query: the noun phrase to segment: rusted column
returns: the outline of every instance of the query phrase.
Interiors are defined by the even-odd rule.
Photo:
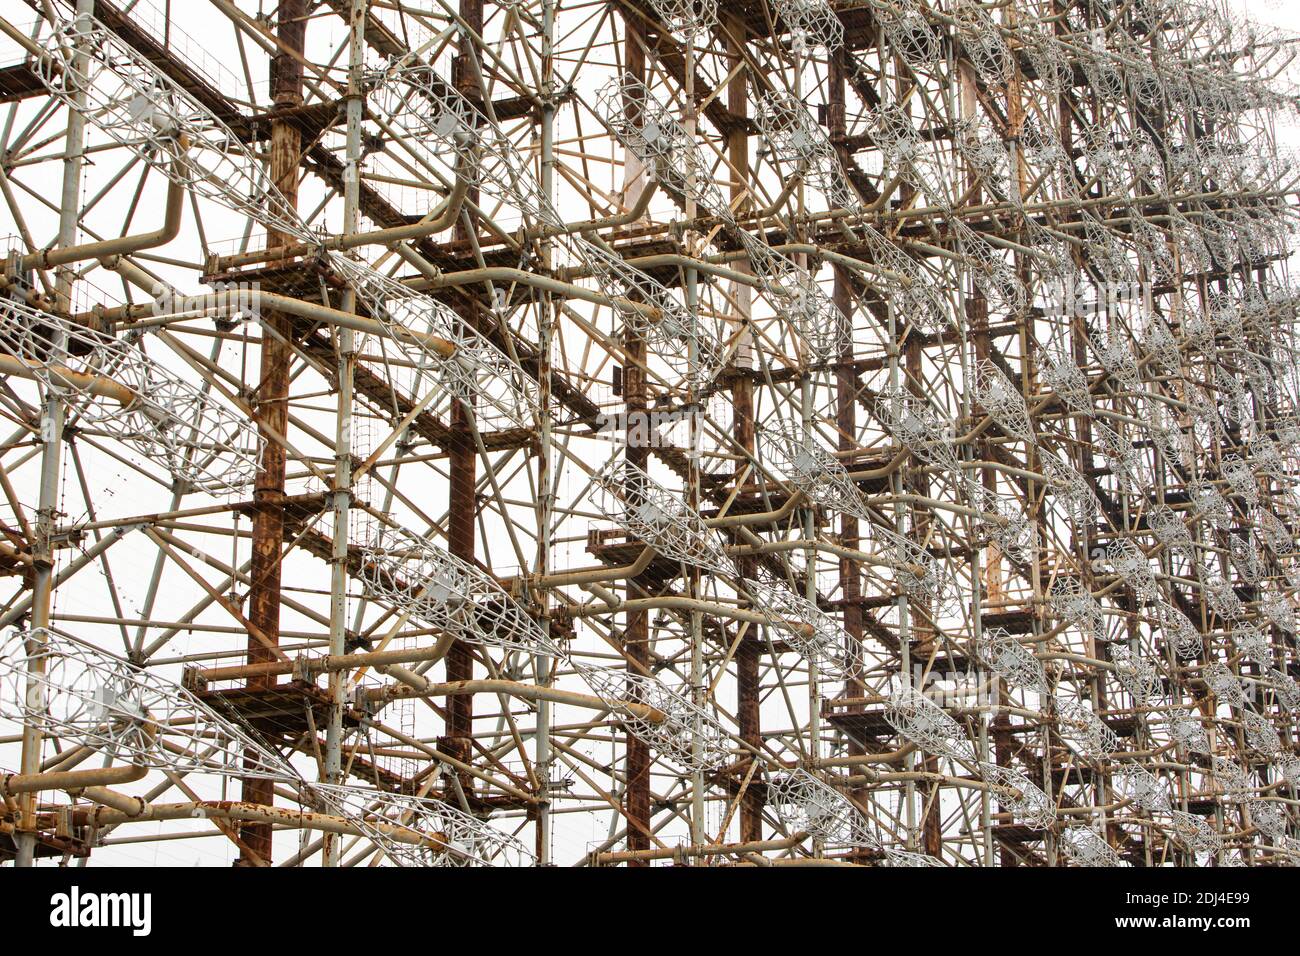
[[[923,606],[925,612],[911,616],[910,638],[912,645],[910,660],[913,671],[918,673],[933,652],[934,630],[929,621],[936,610],[932,607],[925,607],[918,598],[910,598],[910,606]],[[922,803],[927,808],[922,823],[923,851],[932,856],[939,856],[942,844],[941,809],[939,799],[931,799],[930,792],[923,792]],[[923,354],[918,337],[910,336],[904,349],[910,391],[917,396],[922,395]],[[911,493],[925,497],[930,494],[930,480],[921,468],[913,468],[907,477],[906,486]],[[924,542],[928,536],[928,529],[933,516],[929,511],[914,511],[912,524],[914,537],[918,542]],[[933,773],[940,773],[940,762],[936,755],[926,755],[921,769]]]
[[[462,401],[453,404],[451,424],[455,441],[449,449],[449,503],[448,536],[449,552],[471,564],[475,562],[477,502],[476,497],[477,454],[472,434],[472,413]],[[470,763],[472,754],[473,695],[451,697],[447,703],[446,734],[443,743],[457,759]],[[472,54],[473,41],[462,33],[460,50],[453,65],[453,80],[458,91],[472,101],[480,100],[481,94]],[[446,678],[449,682],[473,679],[473,655],[470,646],[458,640],[453,645],[446,658]],[[476,33],[481,33],[483,22],[483,0],[461,0],[459,12],[468,27]],[[456,307],[464,322],[474,325],[474,304],[465,302]],[[462,242],[471,239],[470,228],[463,217],[454,230],[455,239]],[[478,191],[476,187],[469,192],[470,202],[478,202]],[[462,787],[472,786],[471,778],[462,775]],[[464,396],[472,406],[474,397]]]
[[[628,734],[626,748],[626,767],[625,810],[627,817],[627,849],[631,851],[648,849],[650,820],[650,776],[651,754],[648,744],[633,734]],[[645,361],[646,349],[644,338],[628,337],[627,344],[629,363],[624,376],[624,382],[628,420],[632,424],[647,412],[646,391],[644,374],[636,363]],[[629,673],[649,673],[649,612],[644,609],[626,614],[624,639]],[[625,461],[643,469],[648,465],[648,449],[628,443]],[[636,596],[644,592],[650,585],[642,574],[629,580],[629,596]],[[649,862],[642,860],[631,860],[628,866],[647,866]],[[628,493],[637,493],[629,486]]]
[[[626,748],[624,808],[627,820],[626,848],[630,851],[647,850],[650,844],[650,778],[651,756],[649,745],[634,735],[628,734]],[[638,444],[632,435],[643,433],[637,426],[646,413],[648,396],[643,366],[646,356],[646,342],[628,326],[624,330],[628,362],[624,375],[624,394],[629,434],[624,457],[628,464],[644,469],[648,467],[649,449],[643,444]],[[624,639],[629,672],[649,673],[649,611],[642,610],[626,614]],[[625,63],[627,73],[644,82],[646,70],[642,33],[633,19],[626,18]],[[649,585],[643,575],[629,580],[629,596],[635,596]],[[649,866],[647,860],[629,860],[628,867]],[[636,489],[629,487],[628,492],[635,495]]]
[[[760,657],[764,642],[757,628],[751,627],[735,652],[737,683],[737,718],[739,735],[745,743],[756,750],[761,746],[760,680]],[[731,390],[734,413],[733,434],[737,444],[751,455],[755,450],[754,388],[750,358],[746,350],[737,356]],[[764,791],[751,780],[739,809],[740,842],[761,841]],[[728,84],[727,103],[732,116],[743,119],[748,113],[748,72],[742,69],[737,71]],[[744,125],[737,122],[728,133],[728,159],[734,169],[742,172],[749,169],[748,138]],[[742,217],[748,213],[748,191],[741,176],[732,175],[731,191],[733,206]],[[735,40],[729,43],[730,52],[739,60],[747,31],[742,21],[735,19],[729,26]],[[739,571],[747,578],[755,577],[758,560],[753,557],[738,558]],[[749,318],[750,289],[739,285],[735,290],[739,309]],[[740,780],[748,770],[749,757],[738,767]],[[739,271],[751,272],[748,261],[738,265]],[[737,481],[744,470],[743,465],[737,465]]]
[[[852,321],[853,303],[850,273],[841,266],[833,266],[832,300],[844,325],[843,345],[836,369],[836,422],[839,435],[838,446],[841,451],[850,451],[857,446],[856,399],[858,385],[853,363]],[[845,630],[853,641],[861,643],[863,635],[863,609],[861,603],[861,580],[859,562],[843,558],[840,563],[840,584],[844,606],[843,621]],[[846,134],[844,53],[837,49],[830,62],[828,119],[832,142],[842,150]],[[859,519],[845,512],[841,517],[841,542],[845,548],[858,549]],[[863,685],[855,678],[845,689],[848,696],[856,698],[863,696]]]
[[[735,653],[737,688],[737,718],[739,735],[746,744],[756,750],[761,747],[760,678],[760,658],[764,641],[756,626],[751,626]],[[753,384],[747,370],[738,370],[732,388],[732,398],[734,406],[734,436],[738,445],[753,454],[755,448]],[[762,839],[762,815],[765,793],[751,781],[739,808],[740,842],[752,842]],[[755,577],[757,569],[757,557],[738,558],[738,570],[747,578]],[[746,756],[738,769],[740,780],[747,774],[752,756]]]
[[[285,450],[279,437],[287,433],[291,327],[290,317],[278,311],[265,314],[260,361],[260,378],[255,405],[258,428],[263,444],[260,464],[255,481],[248,619],[270,642],[279,643],[281,599],[281,557],[284,529]],[[271,61],[270,80],[274,106],[282,110],[301,106],[307,8],[306,0],[283,0],[280,5],[277,37],[282,49]],[[270,169],[272,180],[291,207],[296,205],[302,144],[300,132],[292,122],[276,120],[271,124]],[[272,828],[266,821],[241,825],[241,841],[264,861],[271,860]],[[244,802],[272,805],[274,797],[271,781],[246,778],[241,784]],[[250,636],[247,657],[250,664],[269,661],[274,657],[268,648]],[[268,228],[267,248],[285,247],[297,242],[297,238]],[[249,688],[266,688],[275,684],[275,676],[251,677]]]
[[[756,750],[761,747],[760,660],[763,641],[757,627],[752,627],[737,648],[735,655],[737,687],[737,718],[739,735],[746,744]],[[734,406],[734,436],[738,445],[753,454],[755,448],[755,432],[753,383],[747,370],[738,370],[732,388],[732,399]],[[762,839],[762,815],[765,793],[751,781],[739,808],[740,842],[754,842]],[[757,573],[757,557],[742,557],[738,559],[739,572],[749,579]],[[740,770],[742,779],[754,757],[743,758]]]
[[[449,451],[449,467],[450,471],[448,532],[449,552],[455,556],[471,563],[475,561],[476,477],[476,455],[469,431],[470,414],[463,404],[456,402],[452,416],[453,434],[459,439]],[[447,705],[446,742],[457,758],[469,762],[472,731],[472,694],[451,698]],[[446,677],[449,682],[473,679],[473,657],[469,645],[458,639],[449,651],[446,660]]]
[[[833,266],[832,301],[844,326],[843,344],[835,368],[836,402],[836,422],[839,450],[848,452],[857,446],[857,419],[856,410],[857,376],[853,365],[854,353],[852,337],[854,304],[850,273],[841,266]],[[828,124],[830,137],[845,164],[852,159],[845,148],[846,126],[845,92],[846,76],[843,49],[837,49],[830,58],[828,77]],[[861,645],[864,632],[860,563],[848,558],[840,558],[839,579],[843,627],[850,641]],[[860,538],[859,518],[843,512],[840,517],[840,543],[847,549],[858,549]],[[865,694],[865,684],[856,676],[846,682],[844,693],[849,699],[862,699]],[[850,737],[848,753],[852,756],[864,755],[866,748]],[[858,791],[854,796],[864,801],[868,799],[866,791]],[[853,705],[852,710],[859,712],[864,709],[862,705]]]

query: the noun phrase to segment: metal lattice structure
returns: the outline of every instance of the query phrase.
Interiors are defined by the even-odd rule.
[[[0,863],[169,860],[250,866],[833,865],[882,866],[1292,866],[1300,857],[1300,650],[1296,621],[1300,459],[1299,289],[1289,278],[1300,175],[1288,146],[1295,128],[1294,39],[1211,0],[768,0],[744,6],[703,0],[436,0],[420,5],[343,0],[192,4],[185,23],[154,0],[0,0],[0,577]]]

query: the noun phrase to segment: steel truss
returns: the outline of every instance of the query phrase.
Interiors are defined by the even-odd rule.
[[[1296,620],[1300,458],[1299,291],[1288,278],[1300,174],[1286,146],[1295,108],[1294,40],[1205,1],[776,0],[741,6],[693,0],[488,0],[190,5],[198,34],[149,0],[0,0],[0,416],[0,862],[180,860],[259,866],[444,865],[1289,866],[1300,860],[1300,645]]]

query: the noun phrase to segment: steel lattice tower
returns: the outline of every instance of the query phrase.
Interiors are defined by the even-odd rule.
[[[0,361],[0,862],[179,860],[242,865],[441,865],[1287,866],[1300,859],[1300,656],[1296,620],[1300,403],[1292,249],[1300,172],[1287,147],[1297,105],[1292,37],[1238,17],[1216,0],[763,0],[746,6],[703,0],[295,0],[172,4],[163,0],[0,0]]]

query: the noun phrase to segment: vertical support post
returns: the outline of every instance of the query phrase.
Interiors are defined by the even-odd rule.
[[[815,769],[821,762],[821,705],[818,687],[819,673],[815,660],[808,659],[808,718],[809,734],[807,759],[811,768]],[[807,435],[811,432],[813,417],[813,375],[810,365],[811,358],[806,341],[801,343],[799,375],[799,407],[801,434]],[[796,99],[802,99],[805,43],[805,36],[796,32],[792,46],[794,66],[793,91]],[[817,549],[811,547],[804,549],[804,597],[814,604],[817,600],[816,571]],[[795,192],[796,204],[796,230],[798,241],[805,244],[808,240],[808,228],[805,220],[806,204],[805,182],[801,176]],[[811,541],[816,538],[816,508],[810,500],[801,511],[801,522],[804,540]],[[814,856],[820,856],[823,848],[821,838],[814,838]],[[795,258],[801,268],[808,268],[808,256],[801,253]]]
[[[292,325],[289,315],[273,311],[262,316],[264,330],[261,341],[260,380],[255,403],[257,423],[263,446],[255,483],[248,620],[272,643],[279,643],[281,601],[281,559],[284,532],[285,450],[279,437],[287,434]],[[275,108],[286,111],[301,105],[307,12],[306,0],[281,0],[277,33],[280,50],[271,61],[271,89]],[[296,206],[302,134],[293,122],[279,118],[271,123],[270,173],[272,181],[291,207]],[[263,861],[271,861],[273,829],[269,823],[245,823],[240,829],[242,843]],[[244,802],[269,805],[274,801],[273,783],[265,779],[245,778],[241,784]],[[261,642],[249,636],[247,659],[250,664],[270,662],[274,656]],[[269,228],[266,242],[270,249],[292,245],[297,238]],[[251,689],[263,689],[275,685],[275,676],[254,676],[246,684]],[[236,865],[251,865],[241,858]]]
[[[685,290],[686,306],[694,327],[688,348],[688,377],[686,406],[690,417],[690,447],[688,451],[688,508],[697,513],[701,505],[700,444],[700,415],[697,372],[699,358],[698,337],[698,271],[689,267],[685,271]],[[707,689],[704,682],[702,614],[693,610],[690,617],[691,687],[692,699],[697,708],[692,745],[696,766],[692,774],[690,829],[692,845],[701,845],[704,841],[704,801],[705,775],[699,763],[702,743],[699,716],[705,705],[704,695]],[[683,120],[688,142],[693,144],[696,130],[694,95],[694,54],[696,34],[692,32],[686,36],[684,47],[685,92],[683,107]],[[701,171],[695,168],[693,147],[688,161],[685,212],[688,223],[696,216],[695,190],[697,177]],[[697,599],[701,592],[701,574],[698,566],[687,570],[687,595]],[[698,238],[692,231],[686,235],[687,253],[693,256]]]
[[[857,447],[857,416],[856,412],[857,378],[854,362],[853,319],[853,295],[850,274],[843,266],[835,265],[833,269],[832,301],[844,326],[843,347],[837,357],[836,373],[836,422],[839,451],[848,452]],[[864,633],[860,565],[854,559],[842,558],[839,573],[842,600],[844,629],[852,641],[860,644]],[[846,135],[845,66],[843,49],[836,49],[831,55],[828,80],[829,90],[828,116],[830,137],[837,150],[842,152]],[[859,518],[844,512],[840,518],[842,546],[857,550],[859,538]],[[858,678],[848,681],[845,692],[850,699],[863,697],[864,686]],[[854,753],[862,751],[861,745],[853,744]]]
[[[630,732],[627,737],[625,763],[624,808],[627,823],[626,847],[630,851],[648,850],[650,842],[650,776],[651,756],[649,744]],[[628,365],[623,376],[628,434],[625,443],[625,459],[628,465],[646,469],[650,452],[644,442],[636,438],[646,413],[648,396],[645,376],[646,344],[643,336],[630,325],[625,325],[623,333]],[[625,618],[624,643],[628,672],[643,674],[649,673],[649,615],[647,610],[629,611]],[[644,82],[646,71],[643,34],[634,17],[625,17],[625,69],[637,81]],[[629,187],[644,188],[640,169],[629,165],[625,172]],[[647,585],[646,575],[638,575],[628,581],[629,598]],[[633,101],[627,104],[632,121],[640,122],[639,106]],[[629,472],[627,494],[632,495],[640,493]],[[629,867],[649,866],[647,859],[628,862]],[[630,204],[635,198],[629,194],[627,200]]]
[[[333,515],[333,547],[331,557],[330,634],[330,655],[346,654],[349,518],[351,498],[352,408],[356,357],[355,334],[351,329],[339,328],[337,334],[337,397]],[[349,67],[346,112],[347,130],[344,187],[344,234],[356,233],[359,223],[360,167],[364,96],[361,81],[364,64],[364,34],[369,0],[353,0],[349,12]],[[333,671],[329,677],[330,708],[326,729],[325,780],[332,784],[342,783],[342,726],[348,675],[346,671]],[[323,861],[326,866],[338,866],[340,842],[335,833],[323,835]],[[356,296],[350,287],[344,295],[343,311],[356,311]]]
[[[760,668],[763,639],[760,625],[753,625],[744,636],[735,653],[738,735],[751,752],[743,758],[735,772],[743,780],[762,743],[760,695]],[[756,432],[753,376],[749,324],[752,293],[749,285],[735,284],[734,290],[737,312],[746,338],[738,350],[732,374],[733,436],[738,447],[751,457],[756,451]],[[739,807],[740,842],[756,842],[762,839],[765,789],[750,782]],[[742,174],[749,169],[748,137],[743,123],[737,122],[727,133],[728,160],[733,170]],[[739,120],[748,116],[748,71],[739,68],[728,82],[727,101],[729,112]],[[730,198],[739,218],[747,217],[752,202],[742,176],[733,173]],[[729,52],[737,63],[743,60],[747,30],[742,20],[735,18],[728,24]],[[747,578],[755,577],[758,559],[746,555],[738,559],[739,572]],[[751,275],[753,265],[746,258],[736,264],[737,271]],[[743,463],[737,465],[735,480],[741,481],[747,471]]]
[[[552,469],[553,439],[550,411],[553,325],[557,314],[551,296],[544,292],[539,303],[539,422],[538,485],[539,493],[537,573],[544,575],[551,573],[552,527],[555,499]],[[542,41],[541,190],[547,201],[552,201],[554,188],[554,123],[556,114],[553,53],[555,0],[543,0]],[[536,812],[536,853],[539,866],[547,866],[551,863],[550,823],[551,742],[550,735],[552,704],[542,699],[538,702],[535,732],[535,769],[539,791]],[[547,686],[552,682],[551,658],[537,654],[535,664],[538,685]],[[552,636],[548,594],[543,590],[536,596],[542,611],[542,628],[547,637]],[[552,264],[552,239],[543,237],[541,252],[544,267],[549,270]]]
[[[63,398],[60,389],[48,386],[40,417],[41,462],[38,511],[32,544],[33,563],[32,602],[30,619],[29,674],[25,689],[29,703],[43,693],[41,679],[46,663],[41,650],[49,624],[54,583],[52,537],[56,522],[64,420]],[[73,93],[75,106],[69,110],[65,139],[58,241],[60,247],[75,246],[80,220],[80,198],[85,142],[85,120],[79,109],[86,101],[86,91],[78,86]],[[35,861],[37,793],[29,793],[19,796],[19,831],[16,835],[16,867],[31,867]],[[42,735],[39,725],[27,722],[23,727],[20,772],[28,775],[40,770]],[[69,312],[75,267],[64,265],[57,272],[55,289],[57,310]],[[74,68],[69,75],[70,83],[86,73],[87,55],[81,41],[73,52]],[[77,17],[92,15],[94,0],[77,0]],[[59,348],[66,347],[66,335],[54,343]]]
[[[453,442],[449,449],[449,497],[448,542],[450,554],[471,563],[475,562],[477,505],[476,488],[477,453],[471,434],[474,395],[466,395],[453,402],[451,419]],[[483,0],[461,0],[459,14],[468,29],[461,31],[458,52],[453,69],[454,84],[459,92],[474,103],[482,99],[473,64],[472,33],[481,35],[483,24]],[[448,698],[445,744],[457,759],[469,763],[472,757],[473,694],[464,694]],[[472,679],[474,666],[472,648],[461,640],[455,640],[446,658],[446,679],[451,682]],[[456,225],[456,241],[468,241],[475,226],[471,212]],[[464,303],[456,307],[463,321],[472,325],[474,321],[473,304]],[[468,788],[472,783],[472,778],[462,773],[461,785]],[[469,198],[475,203],[479,197],[477,188],[470,190]]]

